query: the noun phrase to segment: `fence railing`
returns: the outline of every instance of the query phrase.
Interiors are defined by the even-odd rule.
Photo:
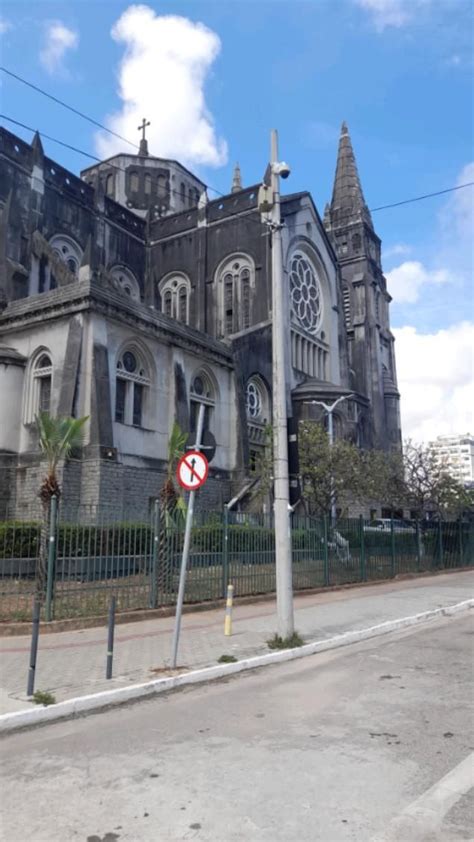
[[[79,507],[72,512],[60,507],[57,519],[50,516],[48,523],[7,520],[0,522],[0,620],[25,620],[31,617],[32,596],[40,595],[45,620],[105,614],[111,595],[115,595],[117,610],[124,611],[173,605],[176,601],[180,563],[184,534],[184,521],[172,523],[156,505],[140,520],[128,520],[125,512],[119,521],[114,507]],[[334,527],[329,519],[292,516],[293,583],[296,590],[391,578],[399,574],[474,565],[474,524],[466,522],[407,523],[401,527],[392,521],[385,530],[361,519],[339,520]],[[272,516],[235,513],[226,509],[221,512],[201,513],[196,515],[186,584],[185,602],[193,603],[224,598],[228,584],[233,583],[236,597],[275,592],[275,543]],[[41,555],[45,558],[43,578],[39,572]]]

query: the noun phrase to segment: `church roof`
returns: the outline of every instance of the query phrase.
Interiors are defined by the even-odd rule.
[[[333,226],[342,225],[362,218],[372,227],[370,212],[366,204],[361,185],[347,124],[343,121],[341,129],[335,178],[330,208],[331,222]]]

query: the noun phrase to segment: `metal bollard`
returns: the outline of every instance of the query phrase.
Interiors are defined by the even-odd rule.
[[[30,654],[30,662],[28,674],[27,691],[27,696],[32,696],[34,692],[35,674],[37,654],[39,633],[40,615],[40,601],[35,599],[33,609],[33,619],[32,634]]]
[[[232,617],[233,597],[233,593],[234,589],[232,584],[229,584],[227,588],[227,597],[226,604],[225,621],[224,632],[225,636],[232,636]]]
[[[108,621],[108,638],[107,649],[106,672],[106,679],[111,679],[112,677],[113,651],[114,647],[114,637],[115,615],[115,606],[116,600],[115,596],[112,596],[109,604]]]

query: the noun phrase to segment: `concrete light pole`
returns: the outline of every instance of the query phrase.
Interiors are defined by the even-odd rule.
[[[278,137],[276,129],[271,131],[271,147],[270,170],[271,177],[270,220],[272,259],[272,363],[274,474],[274,500],[276,579],[278,633],[283,639],[291,636],[294,631],[293,587],[292,582],[292,555],[290,525],[288,447],[286,389],[286,338],[284,328],[283,264],[279,176],[288,177],[289,167],[278,160]]]
[[[340,396],[340,397],[330,405],[329,405],[322,401],[317,401],[315,400],[311,401],[312,404],[322,406],[328,415],[328,429],[329,445],[331,449],[334,442],[333,412],[337,405],[343,401],[354,396],[350,393],[349,395]],[[336,502],[334,497],[333,478],[331,475],[331,522],[334,527],[336,520]]]

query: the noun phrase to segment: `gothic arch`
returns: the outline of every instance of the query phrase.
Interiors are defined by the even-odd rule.
[[[214,280],[218,315],[217,320],[217,336],[225,336],[247,329],[252,323],[252,316],[253,298],[255,287],[255,262],[249,254],[242,252],[236,252],[228,255],[219,263],[215,271]]]
[[[191,282],[188,276],[182,272],[171,272],[164,276],[161,280],[158,285],[161,301],[161,312],[168,316],[177,320],[184,324],[189,324],[190,320],[190,312]]]
[[[119,423],[137,427],[153,428],[153,421],[154,403],[151,398],[152,389],[155,379],[155,369],[152,356],[146,347],[140,342],[132,338],[123,342],[115,356],[114,375],[114,420]]]
[[[140,301],[141,298],[139,284],[134,274],[126,267],[123,265],[119,264],[109,268],[109,273],[113,279],[117,282],[122,292],[133,300]]]
[[[25,424],[33,423],[39,411],[50,411],[51,407],[53,375],[54,371],[53,356],[49,348],[40,345],[34,352],[28,361],[25,374],[23,401],[23,420]]]
[[[337,306],[336,291],[330,281],[323,258],[314,243],[305,236],[295,236],[290,242],[286,254],[286,260],[285,265],[289,294],[291,294],[290,287],[291,282],[290,275],[292,258],[296,254],[301,254],[312,266],[315,272],[322,296],[321,307],[321,317],[315,329],[307,331],[330,345],[330,338],[333,328],[331,311]],[[292,324],[307,330],[292,313]]]
[[[56,234],[49,240],[49,245],[58,258],[66,265],[70,272],[77,277],[82,260],[83,253],[81,247],[69,236],[62,234]]]

